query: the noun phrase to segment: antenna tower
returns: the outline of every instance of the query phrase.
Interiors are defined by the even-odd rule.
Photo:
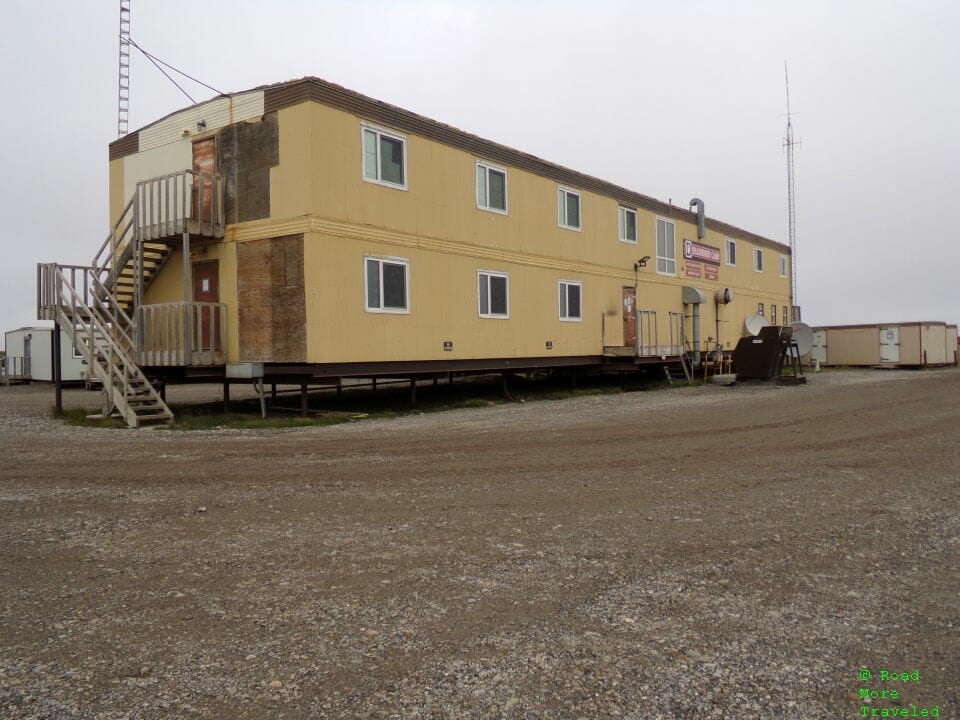
[[[118,137],[122,137],[128,133],[129,93],[130,73],[130,6],[131,0],[120,0],[119,51],[118,110]]]
[[[799,322],[799,304],[797,292],[797,265],[796,232],[795,187],[794,152],[794,147],[801,143],[794,140],[791,116],[789,94],[789,83],[786,60],[785,62],[785,71],[787,110],[787,118],[786,135],[783,143],[787,153],[788,197],[788,232],[791,255],[790,263],[791,269],[791,298],[794,322]]]

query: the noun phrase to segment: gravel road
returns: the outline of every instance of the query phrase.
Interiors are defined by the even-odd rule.
[[[808,386],[701,387],[535,402],[291,430],[139,431],[65,427],[47,416],[53,393],[43,385],[0,389],[0,718],[138,718],[853,718],[876,710],[937,708],[941,718],[960,716],[960,369],[930,371],[836,371],[813,375]],[[66,404],[97,406],[97,394],[69,391]],[[881,671],[917,673],[918,680],[880,679]]]

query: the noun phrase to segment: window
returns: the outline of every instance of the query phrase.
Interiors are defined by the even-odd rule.
[[[779,255],[779,273],[780,277],[786,277],[788,268],[787,261],[787,257],[784,255]]]
[[[761,316],[764,316],[764,304],[762,303],[758,303],[758,307],[757,314]]]
[[[485,271],[478,271],[478,306],[480,318],[505,318],[509,317],[508,280],[508,274]]]
[[[479,161],[477,161],[477,205],[479,209],[489,210],[507,214],[507,181],[506,170],[488,165]]]
[[[558,189],[558,223],[560,227],[579,231],[581,228],[580,209],[580,194],[575,191],[560,187]]]
[[[783,318],[782,323],[785,327],[788,323],[788,308],[787,306],[783,306],[782,311],[782,316]]]
[[[582,292],[582,287],[580,282],[570,281],[559,281],[559,318],[563,321],[582,321],[582,316],[581,298]]]
[[[777,307],[775,304],[771,304],[770,309],[770,320],[771,324],[775,324],[777,321]]]
[[[619,239],[624,242],[637,243],[637,216],[635,210],[620,206],[619,209]]]
[[[407,260],[395,258],[384,259],[367,257],[365,263],[366,310],[372,312],[405,313],[409,312],[408,274],[409,268]]]
[[[726,241],[726,264],[730,266],[736,266],[736,244],[735,240],[727,238]]]
[[[756,272],[763,272],[763,258],[762,249],[758,248],[753,248],[754,264],[754,268]]]
[[[676,275],[675,229],[674,223],[669,221],[657,218],[656,223],[657,267],[657,274]]]
[[[405,137],[363,124],[362,130],[363,164],[363,176],[366,181],[406,189],[406,168]]]

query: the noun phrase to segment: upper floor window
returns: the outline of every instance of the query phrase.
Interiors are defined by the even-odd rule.
[[[765,312],[764,304],[761,302],[762,303],[758,303],[757,315],[764,316]]]
[[[366,257],[365,262],[366,310],[372,312],[403,313],[409,312],[409,285],[408,281],[409,265],[407,259],[395,258],[378,258]]]
[[[621,206],[619,208],[619,240],[636,244],[637,242],[637,215],[635,210]]]
[[[364,124],[361,129],[363,148],[363,176],[366,181],[406,189],[406,155],[405,148],[406,140],[403,136]]]
[[[581,296],[582,286],[580,282],[572,281],[559,281],[559,319],[565,321],[581,321],[582,317]]]
[[[788,323],[788,307],[783,305],[782,310],[782,316],[783,318],[782,323],[785,327]]]
[[[777,321],[777,306],[774,304],[770,304],[770,320],[771,324],[775,324]]]
[[[730,266],[736,266],[736,240],[728,238],[726,241],[726,264]]]
[[[578,231],[581,229],[580,205],[581,195],[575,191],[562,187],[558,187],[558,223],[560,227]]]
[[[784,255],[779,255],[779,273],[780,277],[786,277],[788,268],[787,257]]]
[[[478,306],[480,318],[509,318],[508,275],[504,273],[485,271],[478,271]]]
[[[477,161],[477,208],[507,214],[507,179],[506,170]]]
[[[656,218],[657,269],[657,274],[676,275],[676,258],[675,235],[675,226],[673,222],[658,218]]]
[[[762,272],[764,268],[763,267],[763,253],[761,248],[753,248],[754,266],[754,270],[757,272]]]

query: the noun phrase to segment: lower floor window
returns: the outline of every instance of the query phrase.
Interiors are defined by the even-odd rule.
[[[561,320],[574,321],[578,321],[582,320],[581,293],[582,288],[581,283],[572,281],[559,281],[559,315]]]
[[[405,259],[393,259],[365,258],[366,307],[367,311],[382,312],[409,312],[408,281],[409,264]]]
[[[482,271],[478,274],[478,306],[480,316],[490,318],[507,318],[509,314],[508,309],[509,305],[508,292],[508,274]]]

